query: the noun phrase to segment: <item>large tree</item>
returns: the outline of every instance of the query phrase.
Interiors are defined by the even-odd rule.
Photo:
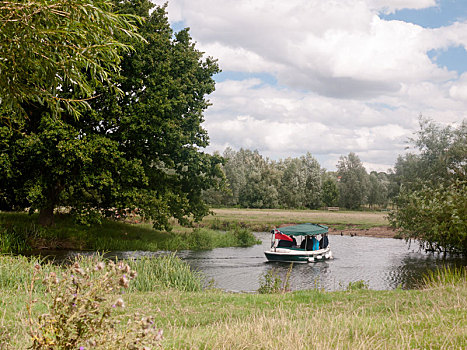
[[[118,11],[146,16],[147,20],[139,26],[139,32],[145,41],[123,38],[125,45],[132,45],[134,50],[125,54],[119,66],[120,74],[112,76],[112,83],[105,84],[97,90],[97,97],[89,101],[91,109],[80,109],[81,118],[75,118],[72,113],[62,112],[58,119],[49,110],[40,108],[33,123],[16,122],[14,128],[1,128],[6,138],[0,145],[2,155],[6,153],[5,159],[0,159],[5,168],[2,172],[2,195],[4,205],[40,209],[40,223],[51,224],[53,217],[53,209],[59,206],[69,206],[78,214],[103,211],[112,208],[138,208],[142,215],[153,220],[156,227],[169,227],[169,218],[174,217],[185,223],[190,216],[199,219],[209,211],[201,198],[201,191],[215,185],[222,176],[219,167],[221,157],[208,155],[199,149],[208,145],[208,135],[202,127],[203,113],[209,104],[205,97],[215,89],[212,75],[218,72],[217,62],[210,58],[203,58],[203,53],[197,50],[186,29],[174,34],[170,28],[164,7],[157,7],[149,14],[151,3],[145,0],[115,1]],[[75,95],[74,85],[63,89],[71,95]],[[113,87],[116,83],[123,94],[118,94]]]
[[[390,220],[393,226],[398,229],[406,239],[418,239],[421,243],[438,250],[459,251],[467,254],[467,124],[464,120],[459,126],[443,126],[427,119],[420,119],[420,129],[414,138],[410,140],[413,146],[417,149],[417,153],[410,153],[397,159],[395,176],[399,182],[401,189],[396,201],[397,207],[390,215]]]
[[[317,160],[308,152],[306,155],[298,158],[288,158],[278,164],[282,171],[282,176],[279,191],[280,205],[290,208],[296,208],[305,207],[314,209],[320,206],[321,188],[321,168]]]
[[[337,165],[339,179],[340,179],[339,185],[340,193],[340,206],[351,209],[358,209],[366,201],[368,193],[368,175],[359,157],[355,153],[351,152],[348,156],[341,156]]]

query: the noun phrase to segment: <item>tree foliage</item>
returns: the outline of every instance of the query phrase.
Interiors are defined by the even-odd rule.
[[[32,104],[46,107],[49,112],[56,115],[64,109],[76,116],[80,114],[80,108],[87,107],[87,100],[95,95],[96,87],[105,83],[119,91],[118,87],[111,84],[111,75],[119,69],[121,51],[129,51],[130,46],[118,39],[119,36],[137,38],[136,29],[137,17],[118,14],[112,11],[112,2],[108,0],[31,0],[29,1],[0,1],[0,89],[1,107],[9,109],[13,112],[2,117],[7,118],[27,118],[28,109],[24,107]],[[73,97],[64,93],[65,87],[73,87]]]
[[[390,220],[400,231],[405,238],[418,240],[427,248],[431,250],[462,252],[467,255],[467,183],[457,181],[449,185],[440,184],[435,187],[431,187],[425,186],[418,190],[414,191],[402,191],[398,199],[399,208],[390,213]]]
[[[319,207],[321,203],[320,197],[321,193],[321,167],[317,160],[308,152],[306,155],[298,158],[287,158],[278,165],[282,170],[281,184],[279,190],[281,205],[290,208],[303,208],[305,207],[314,209]]]
[[[340,206],[352,209],[357,209],[366,202],[368,193],[368,175],[359,157],[355,153],[351,152],[348,156],[341,156],[337,166],[338,171],[337,173],[340,178],[339,186],[340,192]]]
[[[338,206],[339,200],[339,190],[337,180],[334,176],[326,176],[324,180],[323,179],[322,190],[322,201],[325,206],[330,207]]]
[[[18,121],[9,129],[4,122],[0,130],[6,138],[0,143],[3,169],[0,201],[7,207],[28,207],[40,210],[40,218],[45,225],[51,223],[53,209],[59,206],[71,207],[78,217],[89,218],[90,213],[100,213],[112,209],[138,209],[140,214],[153,221],[156,227],[169,228],[169,218],[174,217],[185,224],[190,216],[196,220],[207,214],[208,209],[201,197],[201,191],[218,184],[222,177],[220,169],[221,157],[206,154],[199,149],[208,145],[208,135],[202,127],[203,113],[209,104],[205,97],[215,89],[212,75],[219,71],[217,64],[212,58],[203,58],[203,53],[197,50],[186,29],[174,35],[170,28],[164,7],[156,7],[149,16],[151,2],[143,0],[116,2],[118,10],[147,17],[146,22],[139,24],[139,33],[146,41],[123,37],[124,45],[132,45],[134,50],[126,53],[119,66],[119,74],[112,75],[112,83],[102,85],[97,91],[98,96],[89,102],[91,109],[81,109],[82,118],[75,118],[71,113],[64,111],[56,119],[49,109],[39,105],[28,122]],[[114,84],[118,85],[124,94],[115,93]]]
[[[391,213],[390,219],[393,226],[401,230],[404,237],[408,239],[415,238],[432,248],[442,250],[461,251],[467,254],[467,204],[466,200],[467,162],[467,125],[465,121],[458,126],[442,126],[427,119],[420,119],[420,129],[410,142],[418,149],[418,153],[411,153],[399,158],[396,164],[396,171],[395,175],[401,186],[401,192],[397,199],[397,209]]]

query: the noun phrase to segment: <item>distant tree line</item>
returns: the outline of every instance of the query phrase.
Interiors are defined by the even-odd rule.
[[[303,208],[316,209],[322,207],[341,207],[351,209],[358,209],[365,205],[371,208],[385,208],[393,202],[398,193],[399,186],[394,172],[372,172],[368,174],[361,161],[355,153],[350,153],[346,156],[341,156],[337,165],[337,172],[326,171],[310,153],[297,158],[288,158],[275,161],[263,156],[257,151],[246,149],[234,150],[228,147],[223,154],[225,161],[223,168],[226,179],[226,185],[227,191],[209,190],[204,193],[205,200],[212,205],[229,206],[236,206],[250,208]]]

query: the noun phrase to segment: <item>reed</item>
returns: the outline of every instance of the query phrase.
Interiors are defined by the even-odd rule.
[[[154,258],[144,257],[141,259],[128,262],[130,267],[136,271],[138,275],[134,280],[130,287],[130,291],[145,292],[154,292],[163,289],[174,289],[182,291],[201,291],[203,287],[203,275],[199,272],[193,271],[189,265],[173,254],[169,254]]]
[[[442,268],[438,268],[434,271],[430,271],[426,274],[424,276],[422,280],[422,287],[427,288],[443,288],[447,286],[455,286],[461,284],[467,285],[467,267],[455,268],[457,267],[451,267],[445,264]]]

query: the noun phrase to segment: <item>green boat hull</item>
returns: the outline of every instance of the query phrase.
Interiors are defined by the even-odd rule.
[[[285,262],[304,263],[321,261],[325,260],[332,259],[332,254],[329,248],[316,251],[307,251],[290,249],[278,249],[275,251],[273,250],[264,252],[266,257],[268,261],[277,262]]]

